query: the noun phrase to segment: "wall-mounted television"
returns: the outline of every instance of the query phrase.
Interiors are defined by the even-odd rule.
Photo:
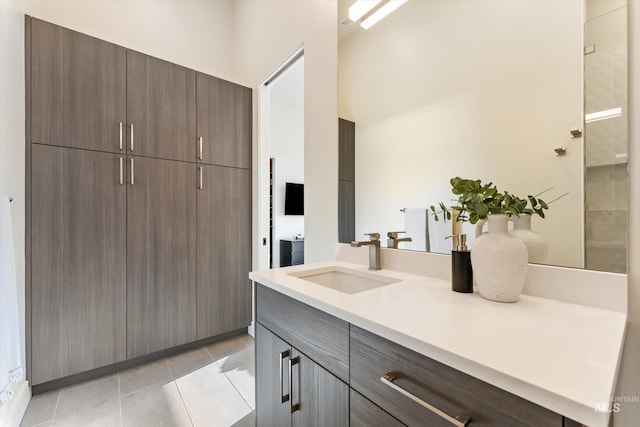
[[[284,211],[285,215],[304,215],[304,184],[295,183],[291,183],[287,182],[285,190],[285,202]]]

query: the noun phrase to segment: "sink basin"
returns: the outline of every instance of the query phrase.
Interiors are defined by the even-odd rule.
[[[398,279],[386,276],[337,266],[328,266],[319,268],[289,273],[289,275],[332,289],[345,293],[352,294],[359,293],[401,281]]]

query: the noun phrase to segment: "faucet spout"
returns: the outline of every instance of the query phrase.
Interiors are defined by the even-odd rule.
[[[369,246],[369,270],[380,270],[381,268],[380,256],[381,252],[380,247],[380,240],[379,242],[380,234],[378,233],[368,233],[364,235],[368,235],[370,237],[370,241],[352,241],[350,245],[352,247],[356,247]]]

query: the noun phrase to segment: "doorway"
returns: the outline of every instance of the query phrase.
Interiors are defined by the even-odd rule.
[[[303,47],[300,47],[261,84],[260,92],[259,141],[258,183],[259,199],[259,228],[261,243],[258,253],[258,269],[277,268],[281,266],[280,249],[281,241],[291,240],[297,243],[297,247],[303,246],[304,232],[304,215],[291,209],[285,210],[285,203],[290,204],[294,202],[290,193],[288,198],[287,188],[294,184],[299,188],[304,185],[304,62]]]

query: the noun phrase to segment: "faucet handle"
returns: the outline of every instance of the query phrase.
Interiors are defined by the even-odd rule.
[[[371,241],[376,241],[380,239],[380,234],[378,233],[365,233],[364,235],[370,236],[369,237]]]
[[[399,236],[399,234],[403,234],[407,232],[405,231],[395,231],[393,232],[388,232],[387,234],[388,238],[395,239],[397,239]]]

